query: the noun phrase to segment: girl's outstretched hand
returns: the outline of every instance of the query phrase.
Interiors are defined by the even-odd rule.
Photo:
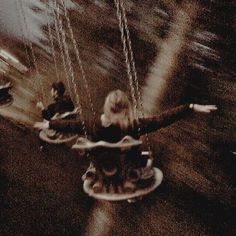
[[[190,108],[194,109],[193,110],[194,112],[203,113],[209,113],[217,110],[217,106],[215,105],[202,105],[196,104],[192,104],[190,105]],[[191,105],[193,106],[191,108]]]
[[[41,102],[37,102],[36,107],[42,110],[44,110],[44,106],[42,102],[40,101]]]
[[[34,124],[34,128],[40,129],[41,130],[50,128],[49,127],[49,122],[47,121],[43,122],[37,122]]]

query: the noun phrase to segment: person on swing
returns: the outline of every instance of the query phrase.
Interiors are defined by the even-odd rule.
[[[128,135],[135,139],[139,139],[144,134],[156,131],[169,125],[194,112],[207,114],[218,109],[215,105],[210,105],[188,104],[178,106],[155,116],[140,118],[135,119],[133,109],[129,100],[126,94],[120,90],[116,90],[109,93],[105,100],[103,111],[102,115],[90,121],[86,119],[86,126],[88,134],[91,136],[92,141],[96,142],[101,140],[112,143],[116,143]],[[96,149],[94,152],[95,158],[92,159],[92,163],[96,170],[98,178],[102,176],[99,181],[95,182],[92,187],[95,192],[101,192],[102,190],[104,180],[108,179],[112,182],[108,183],[108,184],[119,185],[121,181],[125,189],[130,189],[130,183],[126,180],[138,180],[142,179],[142,176],[137,176],[143,166],[141,155],[141,152],[138,147],[134,147],[126,154],[124,166],[122,168],[120,158],[122,154],[121,150],[105,148]],[[83,128],[82,121],[78,120],[71,121],[61,120],[45,122],[39,122],[35,123],[35,128],[41,129],[50,128],[62,132],[72,132],[80,134],[83,134]],[[122,169],[126,168],[125,177]]]
[[[109,93],[105,100],[103,111],[103,114],[95,119],[95,122],[87,120],[86,128],[88,128],[88,133],[92,136],[93,141],[97,141],[101,140],[109,142],[119,142],[125,135],[129,135],[138,140],[141,135],[158,130],[169,125],[193,112],[206,114],[218,109],[215,105],[210,105],[188,104],[178,106],[155,116],[135,119],[134,116],[134,112],[130,102],[126,94],[120,90],[116,90]],[[83,134],[83,130],[82,121],[78,120],[69,121],[61,120],[56,121],[44,122],[36,122],[35,127],[39,129],[50,128],[64,132],[72,132],[80,134]],[[47,114],[47,109],[43,110],[43,114]],[[49,111],[53,110],[50,104]],[[63,88],[63,93],[58,92],[61,96],[64,92]],[[56,99],[60,100],[56,94]],[[53,108],[55,105],[51,104]],[[72,109],[72,104],[70,103]]]
[[[63,82],[56,82],[52,84],[51,91],[51,95],[54,101],[54,102],[47,107],[45,108],[42,102],[38,102],[36,106],[40,109],[42,110],[42,117],[46,120],[50,120],[57,115],[58,115],[62,114],[66,112],[70,112],[74,110],[74,105],[70,97],[64,95],[65,91],[65,86]]]

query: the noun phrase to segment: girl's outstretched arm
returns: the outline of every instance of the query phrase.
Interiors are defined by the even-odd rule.
[[[83,124],[82,121],[74,120],[56,120],[52,121],[36,122],[34,125],[34,127],[38,129],[52,129],[60,132],[67,133],[71,133],[84,134]],[[86,129],[88,133],[91,133],[93,127],[87,126],[86,125]]]
[[[139,123],[140,133],[141,135],[147,133],[152,132],[169,125],[180,119],[193,112],[205,113],[209,113],[218,109],[215,105],[207,105],[191,104],[187,104],[185,105],[181,105],[179,106],[164,112],[161,114],[156,116],[144,118],[139,119]]]
[[[217,110],[217,106],[215,105],[206,105],[194,104],[190,104],[190,108],[193,109],[194,112],[203,113],[209,113],[213,111],[216,111]]]

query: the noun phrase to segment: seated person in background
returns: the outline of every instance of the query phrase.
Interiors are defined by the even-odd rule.
[[[74,110],[74,105],[72,101],[69,96],[66,96],[64,95],[65,91],[65,87],[63,82],[56,82],[52,84],[51,94],[53,99],[55,101],[46,108],[44,106],[42,102],[38,102],[36,106],[42,110],[42,116],[45,120],[49,120],[53,118],[55,115],[59,115],[64,113],[66,112],[70,112]]]

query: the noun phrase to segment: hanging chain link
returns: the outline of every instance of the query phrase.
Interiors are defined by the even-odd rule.
[[[32,43],[33,42],[29,41],[29,44],[32,55],[33,62],[36,72],[37,77],[39,80],[41,91],[41,100],[42,100],[44,104],[46,100],[45,95],[45,91],[43,87],[42,78],[40,75],[36,59]],[[22,0],[19,1],[20,5],[20,11],[23,17],[23,19],[27,35],[29,36],[29,30],[25,14],[24,9],[24,8]]]
[[[79,50],[74,35],[70,20],[65,4],[64,0],[61,0],[61,3],[64,9],[64,14],[67,21],[67,26],[68,26],[71,38],[74,48],[77,60],[79,64],[80,69],[83,81],[84,81],[86,91],[88,95],[89,101],[94,118],[95,120],[96,114],[94,108],[93,102],[92,101],[90,92],[88,83],[81,59]]]
[[[24,46],[25,51],[27,60],[30,68],[31,65],[30,56],[28,51],[26,42],[24,41],[26,41],[26,37],[25,37],[23,32],[24,32],[23,24],[22,23],[20,12],[18,4],[18,1],[16,0],[15,1],[16,10],[18,21],[19,19],[20,29],[22,33],[22,39]],[[34,83],[30,80],[29,80],[32,85],[34,86]]]
[[[137,76],[137,72],[134,59],[132,45],[130,38],[130,36],[127,19],[126,15],[126,11],[125,9],[123,0],[120,0],[120,4],[124,21],[125,28],[127,36],[128,45],[129,49],[131,62],[134,78],[134,82],[135,84],[138,97],[138,102],[139,110],[141,113],[141,117],[144,118],[144,110],[142,101],[141,94],[139,87],[139,84]],[[148,145],[149,150],[151,150],[150,145],[150,143],[148,135],[146,133],[146,138]]]
[[[130,61],[132,72],[133,72],[134,82],[136,88],[136,92],[138,96],[138,109],[140,109],[141,98],[141,94],[139,88],[139,83],[138,81],[136,68],[133,53],[132,44],[130,38],[130,34],[129,30],[128,25],[124,4],[122,0],[120,0],[120,4],[122,16],[122,18],[124,22],[125,29],[128,45],[128,50],[130,57]]]
[[[56,77],[57,83],[60,79],[57,65],[57,61],[55,49],[54,41],[52,33],[52,31],[50,23],[50,19],[48,10],[46,10],[47,14],[47,25],[49,38],[51,53],[53,58],[56,75]],[[50,2],[47,4],[49,5],[49,9],[50,9]]]
[[[132,103],[133,101],[135,117],[137,118],[137,100],[135,96],[135,89],[134,89],[132,73],[130,64],[129,57],[126,40],[124,29],[124,25],[122,19],[122,15],[120,7],[120,4],[118,0],[114,0],[115,6],[116,4],[116,9],[117,17],[119,22],[119,26],[121,34],[121,38],[123,45],[123,51],[125,58],[126,65],[128,77],[129,79],[129,83],[131,91]]]
[[[132,80],[135,85],[135,88],[132,88],[131,87],[131,92],[134,93],[133,97],[134,95],[135,97],[135,89],[137,94],[138,100],[136,103],[137,105],[136,109],[140,109],[141,115],[144,119],[144,112],[143,105],[141,97],[141,93],[139,87],[139,83],[138,81],[136,68],[133,53],[132,44],[130,39],[130,35],[128,25],[125,8],[124,5],[123,0],[114,0],[117,10],[117,14],[119,21],[119,25],[122,37],[123,45],[126,44],[128,45],[124,47],[124,52],[125,54],[127,67],[131,67],[130,72],[128,69],[128,73],[129,79],[131,75]],[[148,135],[149,134],[145,134],[145,137],[149,151],[151,151],[150,141]],[[140,133],[140,127],[137,132]],[[122,27],[124,28],[122,30],[121,26]],[[138,115],[137,112],[136,115]],[[129,56],[126,55],[128,54]],[[131,82],[130,85],[131,86]]]
[[[63,23],[61,18],[59,12],[56,13],[59,14],[59,17],[58,17],[60,29],[61,31],[63,44],[65,48],[65,52],[67,61],[68,62],[69,70],[70,75],[74,90],[74,91],[76,98],[76,102],[79,112],[79,116],[80,114],[82,124],[82,128],[84,132],[85,137],[88,138],[88,136],[85,124],[85,120],[83,115],[83,111],[80,100],[79,94],[77,88],[77,86],[75,80],[74,72],[72,67],[72,63],[70,58],[68,46],[66,40],[66,34],[64,29],[63,28]]]
[[[60,31],[61,33],[63,29],[59,29],[60,27],[58,16],[59,12],[59,6],[57,4],[56,0],[54,0],[54,6],[52,8],[53,12],[53,16],[55,28],[60,52],[63,66],[65,74],[67,84],[69,92],[71,98],[73,98],[73,94],[70,83],[69,74],[66,63],[66,61],[64,49],[62,41],[62,37]]]
[[[59,35],[61,36],[62,48],[65,62],[65,66],[68,73],[67,81],[69,89],[70,89],[71,96],[75,98],[75,101],[76,103],[81,100],[77,100],[75,91],[74,87],[73,87],[73,91],[71,88],[71,84],[74,86],[73,84],[74,72],[72,66],[72,62],[70,58],[68,45],[66,39],[66,32],[64,28],[62,19],[60,13],[60,7],[58,3],[54,0],[54,1],[56,5],[56,18],[59,30]],[[77,91],[77,86],[76,89]]]

